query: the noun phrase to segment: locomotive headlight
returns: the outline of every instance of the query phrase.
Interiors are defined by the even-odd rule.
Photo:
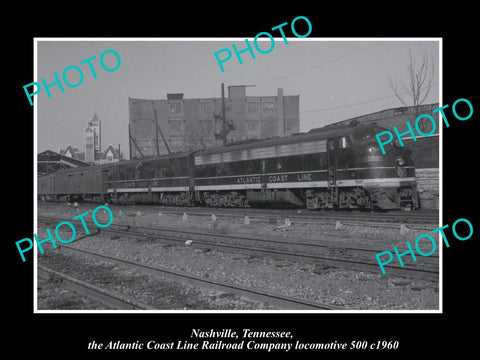
[[[404,168],[397,168],[397,172],[400,178],[401,177],[405,177],[406,175],[406,169]]]
[[[400,166],[404,166],[406,163],[405,159],[402,157],[397,157],[397,159],[396,160],[398,165]]]
[[[377,151],[377,147],[373,146],[372,146],[368,148],[368,152],[373,153]]]

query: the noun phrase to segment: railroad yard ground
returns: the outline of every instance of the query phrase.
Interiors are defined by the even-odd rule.
[[[348,310],[439,310],[439,282],[387,274],[383,276],[378,266],[376,271],[362,271],[316,263],[225,251],[206,246],[196,246],[196,240],[175,243],[164,242],[152,236],[133,237],[128,234],[112,234],[102,231],[97,235],[90,236],[72,242],[69,246],[129,260],[155,267],[161,267],[209,279],[317,302]],[[439,227],[433,224],[408,224],[400,230],[400,223],[359,222],[342,217],[341,221],[302,218],[302,213],[309,214],[308,210],[296,211],[297,216],[286,221],[284,215],[264,217],[245,209],[236,216],[222,214],[222,209],[209,209],[202,215],[194,215],[186,208],[178,212],[169,212],[166,208],[152,207],[137,208],[111,206],[114,216],[114,223],[136,227],[153,227],[205,232],[226,235],[240,235],[313,242],[317,240],[367,246],[392,251],[393,246],[404,247],[407,240],[414,241],[418,236]],[[227,292],[166,279],[71,251],[63,247],[59,249],[49,249],[42,255],[38,252],[38,263],[78,279],[91,282],[156,309],[163,310],[282,310],[278,306]],[[62,287],[60,283],[39,279],[37,289],[38,310],[97,310],[110,309],[106,305],[93,301]],[[95,204],[81,204],[78,212],[65,203],[51,204],[38,204],[38,215],[70,219],[80,213],[95,208]],[[46,238],[45,227],[54,228],[57,222],[48,225],[38,222],[38,239]],[[249,216],[250,223],[245,223],[244,214]],[[427,258],[418,257],[417,264]],[[82,228],[79,221],[77,231]]]

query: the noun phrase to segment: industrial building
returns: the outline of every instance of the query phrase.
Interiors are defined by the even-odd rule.
[[[217,98],[199,98],[187,99],[182,93],[168,94],[166,99],[156,100],[129,98],[129,143],[131,159],[166,154],[186,150],[205,149],[239,140],[258,139],[287,136],[299,132],[299,95],[286,96],[281,88],[277,90],[277,95],[253,96],[247,96],[246,91],[248,86],[244,85],[228,86],[228,95]]]

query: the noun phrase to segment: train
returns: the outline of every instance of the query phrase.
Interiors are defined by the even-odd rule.
[[[381,153],[375,135],[386,130],[374,123],[368,124],[353,123],[348,125],[329,126],[285,137],[256,140],[244,140],[205,150],[187,151],[102,165],[60,170],[37,179],[37,191],[40,201],[88,201],[98,203],[127,204],[154,204],[176,206],[239,207],[264,207],[279,204],[288,204],[313,210],[324,209],[394,209],[411,210],[419,207],[414,166],[410,150],[393,142],[385,155]]]

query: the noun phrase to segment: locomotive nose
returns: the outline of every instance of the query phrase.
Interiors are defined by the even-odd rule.
[[[399,167],[400,166],[404,166],[406,163],[406,161],[404,157],[402,156],[398,156],[396,159],[396,161]]]
[[[395,158],[395,160],[397,167],[397,172],[398,176],[403,178],[406,177],[407,173],[407,171],[405,167],[404,167],[407,163],[407,162],[404,156],[400,155]]]

